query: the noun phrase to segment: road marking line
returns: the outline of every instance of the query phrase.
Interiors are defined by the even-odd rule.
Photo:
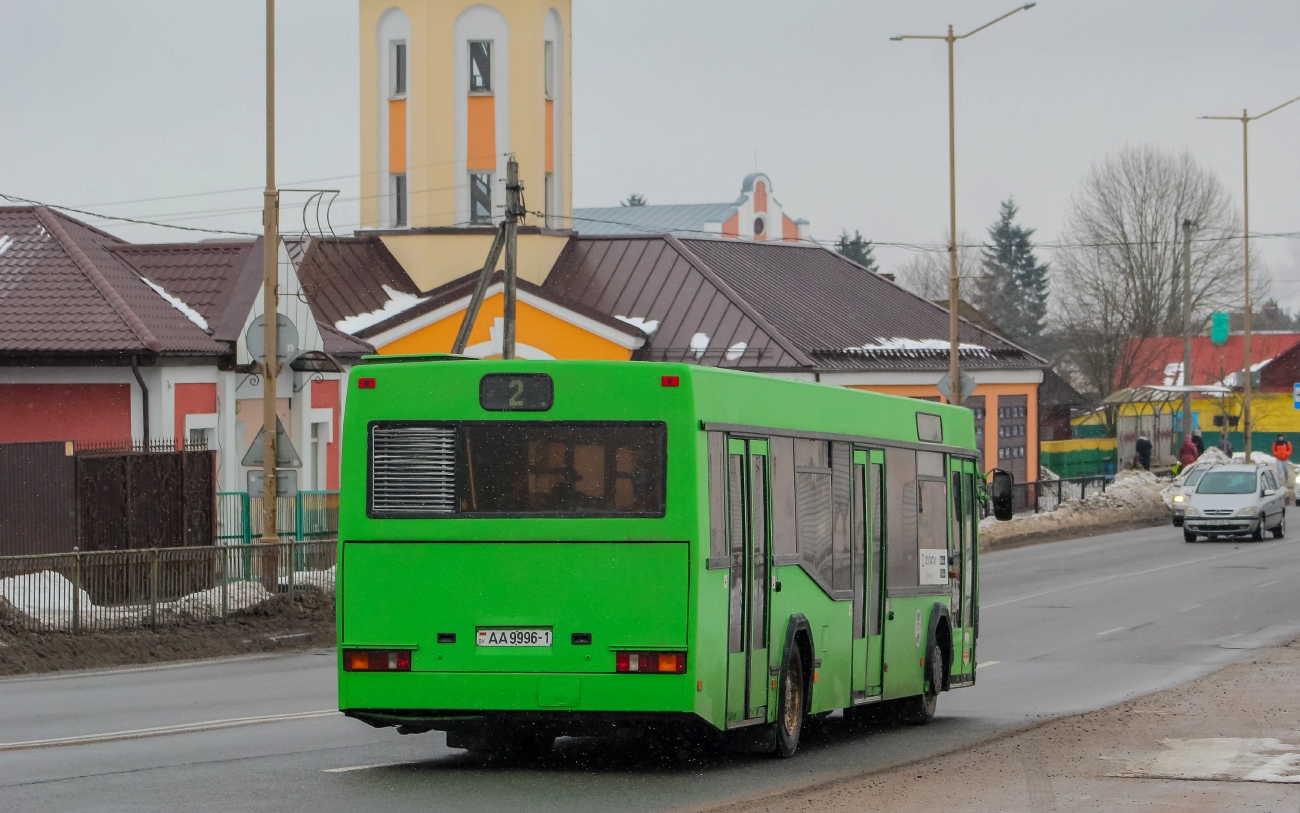
[[[1278,583],[1282,580],[1274,580],[1257,585],[1255,586],[1261,588],[1273,585]]]
[[[1188,607],[1183,608],[1178,612],[1184,612],[1192,610],[1205,605],[1202,603],[1197,603],[1199,604],[1192,605]]]
[[[375,769],[410,764],[401,762],[386,762],[373,764],[323,769],[323,772],[330,773],[342,773],[363,770]]]
[[[338,710],[329,709],[304,712],[225,719],[95,734],[5,743],[0,743],[0,752],[6,751],[90,744],[177,734],[199,732],[266,723],[320,718],[339,714]]]
[[[995,665],[1001,663],[1000,661],[977,662],[977,668],[988,668]]]
[[[1096,633],[1096,635],[1101,636],[1107,635],[1116,632],[1125,630],[1128,627],[1120,627]]]
[[[1274,544],[1265,548],[1249,548],[1187,561],[1170,564],[1135,572],[1115,574],[1047,590],[1041,592],[989,604],[984,604],[981,608],[985,610],[1068,590],[1122,578],[1144,575],[1173,568],[1215,560],[1228,557],[1268,550],[1277,550]],[[1275,543],[1276,544],[1294,544],[1297,540]]]

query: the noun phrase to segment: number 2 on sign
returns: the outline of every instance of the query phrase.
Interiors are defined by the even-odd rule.
[[[509,380],[510,396],[508,403],[509,406],[522,408],[526,405],[523,399],[524,387],[524,380],[515,378]]]

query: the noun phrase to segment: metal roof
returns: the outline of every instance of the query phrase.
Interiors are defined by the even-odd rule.
[[[706,235],[704,227],[706,223],[725,223],[737,210],[737,203],[627,206],[574,209],[572,229],[584,235],[630,235],[673,234],[680,236],[702,237]]]

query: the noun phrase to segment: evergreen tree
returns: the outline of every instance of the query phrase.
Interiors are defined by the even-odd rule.
[[[864,239],[857,229],[851,239],[846,230],[843,230],[836,247],[837,252],[849,259],[863,266],[872,272],[879,273],[879,267],[874,257],[872,242]]]
[[[1018,210],[1012,199],[1002,202],[999,220],[987,230],[992,244],[983,246],[981,262],[984,271],[977,280],[972,304],[1004,331],[1008,338],[1016,340],[1034,339],[1042,333],[1047,312],[1048,290],[1048,265],[1039,263],[1034,253],[1031,238],[1034,232],[1014,223]]]
[[[647,202],[645,197],[639,194],[633,193],[624,201],[619,204],[623,207],[636,207],[645,206]]]

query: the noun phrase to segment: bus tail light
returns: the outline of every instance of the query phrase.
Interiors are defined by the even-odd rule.
[[[343,670],[350,672],[379,672],[383,671],[392,672],[396,671],[407,672],[411,671],[411,650],[343,650]]]
[[[661,386],[673,388],[680,386],[680,377],[673,375],[671,376],[662,376],[661,381]]]
[[[624,673],[684,674],[686,669],[686,652],[635,652],[617,651],[616,656],[616,672]]]
[[[376,389],[376,378],[358,378],[358,389]]]

